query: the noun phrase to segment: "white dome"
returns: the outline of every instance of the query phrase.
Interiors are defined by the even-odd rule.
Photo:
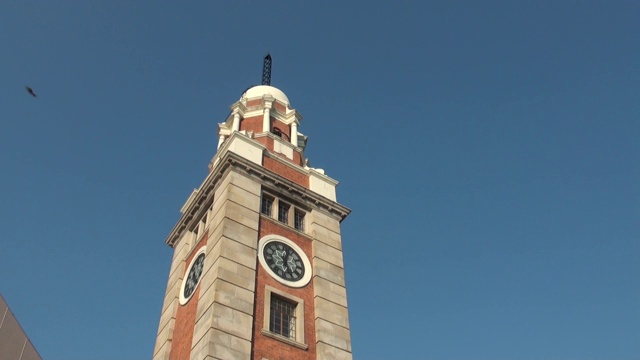
[[[259,85],[251,88],[246,91],[242,96],[248,99],[255,98],[260,98],[264,95],[270,95],[279,101],[283,103],[288,105],[290,104],[289,100],[285,94],[280,90],[274,87],[265,85]]]

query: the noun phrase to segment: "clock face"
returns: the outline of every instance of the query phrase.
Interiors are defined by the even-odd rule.
[[[197,257],[190,269],[185,283],[183,295],[185,298],[189,298],[193,294],[202,274],[204,263],[205,254],[201,252]]]
[[[187,274],[183,280],[180,292],[180,304],[185,305],[193,295],[203,274],[205,257],[206,247],[201,247],[192,259],[189,265]]]
[[[258,243],[258,256],[259,262],[264,270],[277,281],[289,287],[300,288],[305,286],[310,282],[312,274],[312,269],[311,264],[304,251],[294,242],[282,236],[273,234],[269,234],[260,239]]]
[[[272,271],[274,273],[282,279],[293,282],[301,280],[304,276],[305,272],[305,265],[300,255],[290,246],[285,243],[278,241],[271,241],[263,248],[263,254],[266,264]]]

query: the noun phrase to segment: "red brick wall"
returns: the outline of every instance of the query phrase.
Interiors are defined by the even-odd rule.
[[[271,158],[265,155],[263,158],[263,166],[268,169],[304,187],[309,188],[309,181],[307,175],[298,171]]]
[[[297,151],[294,150],[293,155],[293,162],[298,165],[303,166],[303,162],[301,153]]]
[[[260,138],[256,138],[255,140],[265,146],[268,150],[272,152],[274,147],[273,142],[274,144],[274,140],[272,138],[268,137],[258,137]]]
[[[282,104],[278,101],[274,101],[274,105],[273,103],[274,108],[283,113],[283,114],[286,113],[286,106]]]
[[[288,161],[300,166],[303,166],[302,161],[302,156],[299,151],[293,150],[293,160],[290,159],[282,154],[278,154],[273,152],[274,146],[274,140],[269,137],[260,137],[255,139],[255,140],[263,145],[271,152]]]
[[[240,130],[245,130],[248,132],[261,133],[262,131],[262,123],[263,117],[261,116],[255,116],[253,117],[245,118],[241,120],[240,125]]]
[[[255,301],[253,347],[253,360],[260,360],[264,357],[270,360],[311,360],[316,358],[315,339],[314,306],[314,294],[312,282],[301,288],[291,288],[275,281],[258,262]],[[261,332],[264,320],[264,298],[266,285],[267,285],[304,300],[304,326],[305,342],[308,346],[307,351],[277,340],[264,336]],[[261,217],[259,237],[274,234],[286,237],[295,243],[304,251],[308,258],[312,260],[312,253],[311,240],[290,229],[283,226],[274,220],[266,219]]]
[[[263,105],[262,104],[262,99],[255,99],[253,100],[247,101],[246,107],[247,106],[249,108],[255,106]]]
[[[252,131],[255,133],[259,133],[263,132],[263,116],[254,116],[247,118],[241,119],[240,124],[240,130]],[[290,142],[290,127],[287,125],[271,117],[270,120],[270,131],[275,127],[279,128],[283,134],[283,138]]]
[[[246,102],[246,107],[249,108],[256,106],[260,106],[264,103],[262,99],[253,99],[255,100],[250,100]],[[276,100],[276,101],[273,102],[273,107],[279,111],[283,113],[286,113],[286,105],[283,104]]]
[[[189,359],[195,325],[200,286],[198,285],[191,299],[183,306],[179,304],[177,309],[175,327],[173,333],[170,356],[170,360],[176,360]],[[207,243],[208,234],[205,234],[202,240],[196,245],[191,253],[186,260],[186,266],[189,265],[195,253],[203,246]],[[190,269],[185,269],[185,277],[187,271]]]

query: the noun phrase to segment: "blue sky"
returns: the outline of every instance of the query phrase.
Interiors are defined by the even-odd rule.
[[[640,355],[640,59],[640,5],[633,1],[305,2],[138,2],[23,1],[2,3],[0,26],[0,290],[43,357],[50,360],[151,358],[172,252],[163,241],[179,217],[180,206],[204,178],[217,144],[216,127],[246,87],[260,83],[262,58],[268,50],[273,56],[273,85],[283,90],[304,117],[299,131],[310,137],[306,152],[312,164],[339,181],[338,200],[353,210],[342,226],[353,351],[357,359],[637,359]],[[23,89],[28,83],[39,96],[35,100]]]

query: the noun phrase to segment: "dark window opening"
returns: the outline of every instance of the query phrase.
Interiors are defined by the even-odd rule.
[[[296,304],[287,301],[278,297],[271,295],[270,314],[270,319],[269,330],[274,333],[284,336],[288,338],[295,339],[295,314]]]
[[[278,207],[278,220],[283,223],[288,224],[289,205],[280,201],[279,200]]]
[[[288,141],[290,141],[289,137],[287,134],[277,127],[273,127],[272,132],[275,135]]]
[[[263,195],[261,206],[261,212],[266,215],[268,216],[272,216],[272,207],[274,199],[270,197]]]
[[[304,219],[305,215],[303,212],[299,211],[296,209],[294,212],[294,228],[300,231],[304,231]]]

